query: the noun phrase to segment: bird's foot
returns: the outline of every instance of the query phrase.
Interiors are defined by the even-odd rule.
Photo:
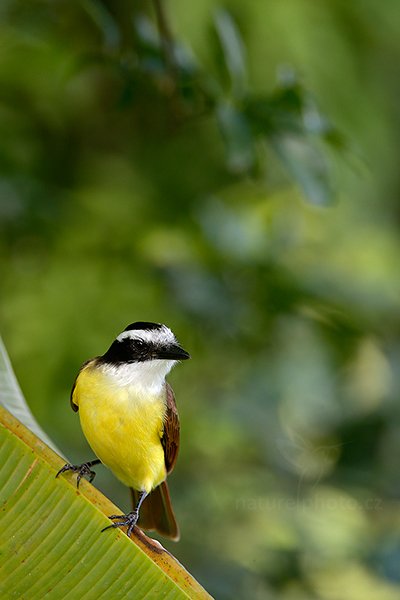
[[[60,469],[56,475],[56,478],[61,474],[67,471],[72,471],[78,473],[77,480],[77,488],[79,488],[80,481],[83,477],[87,476],[90,483],[92,482],[96,474],[91,468],[91,467],[95,461],[88,462],[78,465],[74,465],[67,463]]]
[[[117,515],[112,515],[108,518],[112,520],[117,518],[116,522],[102,529],[102,532],[108,529],[113,528],[124,526],[128,526],[127,534],[129,538],[138,520],[139,516],[139,511],[135,510],[127,514]]]

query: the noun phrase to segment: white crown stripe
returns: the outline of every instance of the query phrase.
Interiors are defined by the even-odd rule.
[[[118,335],[116,339],[120,341],[127,338],[134,339],[132,340],[138,339],[142,340],[146,342],[151,342],[157,345],[166,345],[174,343],[178,343],[172,331],[167,327],[163,325],[162,328],[153,330],[132,330],[124,331]]]

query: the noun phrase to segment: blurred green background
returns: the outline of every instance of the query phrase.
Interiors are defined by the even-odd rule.
[[[40,0],[3,0],[0,7],[0,207],[1,331],[26,398],[39,422],[73,462],[92,458],[68,399],[73,379],[81,362],[105,351],[114,337],[129,323],[140,319],[167,323],[194,359],[177,367],[171,376],[182,421],[182,453],[169,483],[183,538],[177,545],[165,544],[211,593],[219,599],[394,600],[400,598],[400,407],[399,153],[400,149],[400,4],[396,1],[292,0],[218,1]],[[127,510],[129,493],[104,469],[98,469],[96,485]]]

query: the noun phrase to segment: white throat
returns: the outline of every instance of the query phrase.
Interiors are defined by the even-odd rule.
[[[113,381],[118,386],[126,387],[124,386],[134,387],[139,393],[155,395],[159,394],[165,382],[165,378],[177,361],[171,360],[154,359],[148,361],[128,363],[117,365],[107,364],[103,366],[104,371]]]

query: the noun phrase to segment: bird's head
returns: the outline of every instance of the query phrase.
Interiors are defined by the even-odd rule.
[[[99,358],[102,364],[113,368],[114,372],[118,374],[120,378],[139,381],[144,384],[146,382],[163,380],[165,376],[177,362],[191,358],[189,354],[182,348],[172,331],[166,325],[149,322],[136,322],[129,325],[117,336],[106,353]]]

